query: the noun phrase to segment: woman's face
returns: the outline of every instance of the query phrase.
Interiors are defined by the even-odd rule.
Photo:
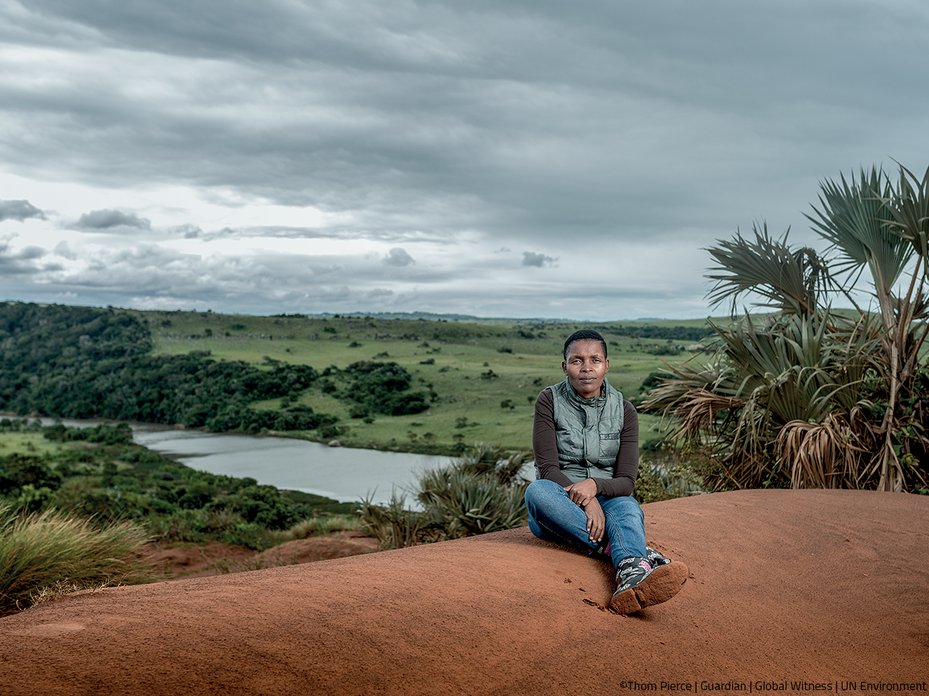
[[[604,353],[603,346],[599,340],[593,339],[580,339],[569,345],[567,356],[562,365],[564,371],[575,391],[583,398],[592,398],[600,395],[602,385],[609,368],[609,362]]]

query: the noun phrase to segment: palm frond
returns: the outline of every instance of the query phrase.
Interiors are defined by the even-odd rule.
[[[753,293],[763,299],[755,305],[792,313],[807,314],[813,312],[826,285],[825,265],[814,250],[809,248],[792,249],[787,243],[788,231],[778,240],[769,235],[766,223],[753,225],[754,240],[745,239],[739,231],[732,240],[718,242],[717,246],[709,248],[709,252],[718,265],[711,268],[706,277],[716,282],[706,297],[714,308],[726,301],[730,302],[730,314],[735,315],[736,302],[740,296]]]
[[[929,259],[929,166],[921,179],[901,165],[896,195],[883,200],[884,205],[890,212],[892,219],[889,227],[911,245],[915,253],[924,261]],[[924,264],[924,273],[928,272],[927,268]]]
[[[893,194],[892,188],[883,171],[873,168],[868,172],[862,170],[857,181],[847,180],[843,174],[838,182],[827,180],[820,183],[819,207],[814,207],[814,216],[806,215],[819,235],[840,254],[835,263],[840,272],[854,273],[864,267],[869,269],[882,309],[892,293],[892,288],[912,257],[911,248],[902,237],[890,229],[894,220],[891,207],[886,204]]]
[[[862,434],[855,431],[848,419],[837,413],[829,413],[822,423],[812,423],[804,421],[791,421],[782,428],[776,442],[779,455],[778,464],[790,472],[791,483],[793,488],[857,488],[860,482],[862,456],[870,451],[861,445]]]

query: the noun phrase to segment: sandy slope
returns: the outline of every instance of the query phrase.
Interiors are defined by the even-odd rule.
[[[677,597],[636,617],[619,617],[601,609],[613,590],[609,565],[534,540],[525,528],[460,541],[246,573],[114,589],[73,597],[0,620],[0,692],[7,694],[102,693],[134,694],[221,693],[481,694],[642,693],[653,683],[656,693],[730,693],[741,687],[773,693],[814,693],[790,682],[824,683],[834,690],[844,682],[929,682],[929,497],[837,491],[744,491],[646,505],[648,538],[651,544],[690,565],[691,578]],[[661,682],[682,682],[680,692]]]

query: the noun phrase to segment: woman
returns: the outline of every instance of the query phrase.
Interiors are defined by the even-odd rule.
[[[540,538],[555,541],[585,552],[608,554],[616,570],[617,588],[610,601],[610,609],[624,615],[670,599],[678,592],[689,574],[685,563],[673,562],[646,546],[643,512],[632,495],[638,468],[638,426],[636,409],[605,380],[609,367],[606,342],[597,331],[581,330],[571,335],[564,343],[562,367],[566,380],[543,390],[536,401],[533,442],[538,479],[528,486],[526,496],[530,530]]]

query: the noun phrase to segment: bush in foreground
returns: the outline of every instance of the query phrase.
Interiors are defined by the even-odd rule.
[[[634,491],[634,495],[637,501],[642,504],[706,493],[706,486],[704,479],[691,462],[687,462],[678,458],[672,453],[661,453],[658,457],[653,453],[651,457],[641,459]]]
[[[91,522],[54,511],[25,516],[14,513],[9,505],[0,505],[0,615],[5,615],[32,605],[49,595],[121,583],[138,577],[138,569],[134,560],[135,553],[146,541],[144,532],[137,526],[124,522],[95,527]]]
[[[526,523],[526,514],[523,498],[528,481],[519,474],[531,455],[523,453],[507,456],[498,448],[480,446],[465,454],[449,467],[428,471],[420,476],[416,497],[423,510],[408,510],[404,496],[394,495],[388,505],[376,505],[366,500],[361,507],[362,526],[367,533],[377,538],[384,548],[394,548],[509,529]]]
[[[671,438],[677,444],[706,450],[720,462],[719,475],[708,478],[714,488],[747,487],[840,488],[919,492],[929,487],[929,401],[926,397],[929,373],[926,348],[929,326],[929,167],[921,177],[900,165],[897,182],[877,168],[820,184],[818,202],[807,217],[825,250],[788,244],[788,233],[774,238],[763,224],[754,226],[754,238],[737,235],[708,249],[716,264],[706,276],[715,282],[708,296],[713,307],[729,303],[731,322],[710,324],[716,334],[707,363],[672,366],[641,406],[645,412],[662,413],[679,423]],[[771,314],[739,313],[749,301]],[[852,306],[853,311],[835,309],[840,303]]]

